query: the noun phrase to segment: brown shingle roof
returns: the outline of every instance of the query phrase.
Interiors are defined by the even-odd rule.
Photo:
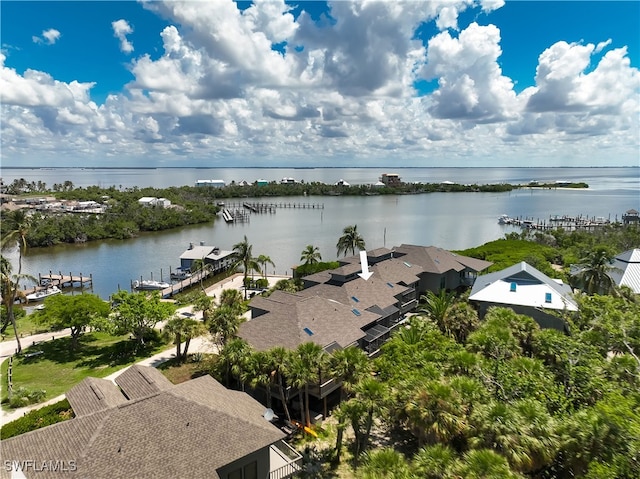
[[[377,320],[379,315],[357,308],[359,316],[352,311],[354,307],[346,305],[334,300],[322,298],[318,296],[312,296],[297,301],[293,304],[274,303],[269,313],[242,324],[237,335],[245,340],[256,350],[267,350],[276,346],[282,346],[289,349],[294,349],[300,344],[311,341],[323,347],[333,342],[337,343],[344,348],[365,336],[361,328]]]
[[[443,249],[432,246],[424,247],[426,246],[408,245],[404,244],[395,248],[395,254],[403,261],[413,264],[419,265],[428,273],[442,274],[448,271],[461,271],[468,268],[478,272],[488,268],[493,263],[485,261],[455,254]]]
[[[66,396],[76,416],[83,416],[114,407],[127,401],[127,399],[123,394],[118,386],[111,381],[103,379],[88,377],[67,392]]]
[[[128,401],[122,405],[84,417],[80,417],[3,441],[3,460],[65,461],[67,465],[73,460],[77,466],[77,477],[112,478],[152,477],[156,479],[183,477],[218,477],[217,469],[280,440],[285,435],[262,417],[264,407],[244,393],[227,390],[208,375],[187,382],[139,400]],[[25,471],[26,477],[58,478],[72,473],[36,473]],[[1,477],[10,477],[2,467]]]
[[[146,367],[137,365],[133,365],[118,376],[115,381],[129,399],[135,399],[144,397],[169,388],[173,385],[161,372],[154,368]]]

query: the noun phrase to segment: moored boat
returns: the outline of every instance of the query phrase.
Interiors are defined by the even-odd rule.
[[[37,291],[33,293],[26,295],[26,299],[29,301],[38,301],[43,300],[48,297],[56,294],[60,294],[61,290],[56,286],[52,286],[46,289]]]
[[[137,280],[133,282],[133,288],[137,290],[160,290],[165,289],[171,287],[171,284],[164,282],[152,280],[148,280],[138,281]]]

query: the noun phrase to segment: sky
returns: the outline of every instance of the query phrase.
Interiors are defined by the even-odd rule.
[[[324,2],[268,0],[234,2],[230,0],[144,1],[5,1],[0,2],[0,162],[4,167],[324,167],[425,167],[640,166],[640,0],[621,1],[409,0]]]

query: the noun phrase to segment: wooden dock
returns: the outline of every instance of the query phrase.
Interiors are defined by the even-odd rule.
[[[518,217],[512,218],[508,217],[504,217],[500,219],[501,224],[514,225],[524,229],[544,231],[559,229],[563,229],[567,231],[588,230],[592,230],[615,224],[621,224],[618,220],[617,216],[612,220],[610,215],[607,217],[591,217],[587,215],[569,216],[571,215],[553,215],[546,219],[537,219],[526,217]]]
[[[190,276],[190,277],[175,283],[171,285],[171,287],[161,290],[161,294],[162,298],[168,298],[198,283],[202,280],[209,276],[210,272],[206,269],[195,273]]]
[[[43,291],[52,286],[56,286],[61,289],[69,287],[78,287],[82,288],[88,285],[92,285],[93,280],[91,273],[89,277],[82,276],[82,272],[78,275],[74,275],[71,273],[65,275],[60,272],[57,274],[53,274],[50,270],[49,274],[38,274],[38,285],[34,287],[22,290],[22,294],[27,295],[40,291]]]

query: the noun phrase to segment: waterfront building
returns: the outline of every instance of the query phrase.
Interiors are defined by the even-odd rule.
[[[380,182],[382,182],[385,186],[389,187],[393,187],[400,186],[403,184],[399,175],[394,173],[383,173],[380,178]]]
[[[201,260],[204,265],[209,265],[213,272],[216,273],[227,270],[233,263],[232,257],[233,251],[227,250],[223,250],[216,246],[209,246],[204,244],[204,242],[200,242],[199,246],[190,243],[188,248],[180,257],[180,271],[191,271],[194,260]]]
[[[195,182],[195,186],[198,187],[210,187],[221,188],[226,186],[226,184],[224,180],[218,179],[204,179],[202,180],[196,180]]]

